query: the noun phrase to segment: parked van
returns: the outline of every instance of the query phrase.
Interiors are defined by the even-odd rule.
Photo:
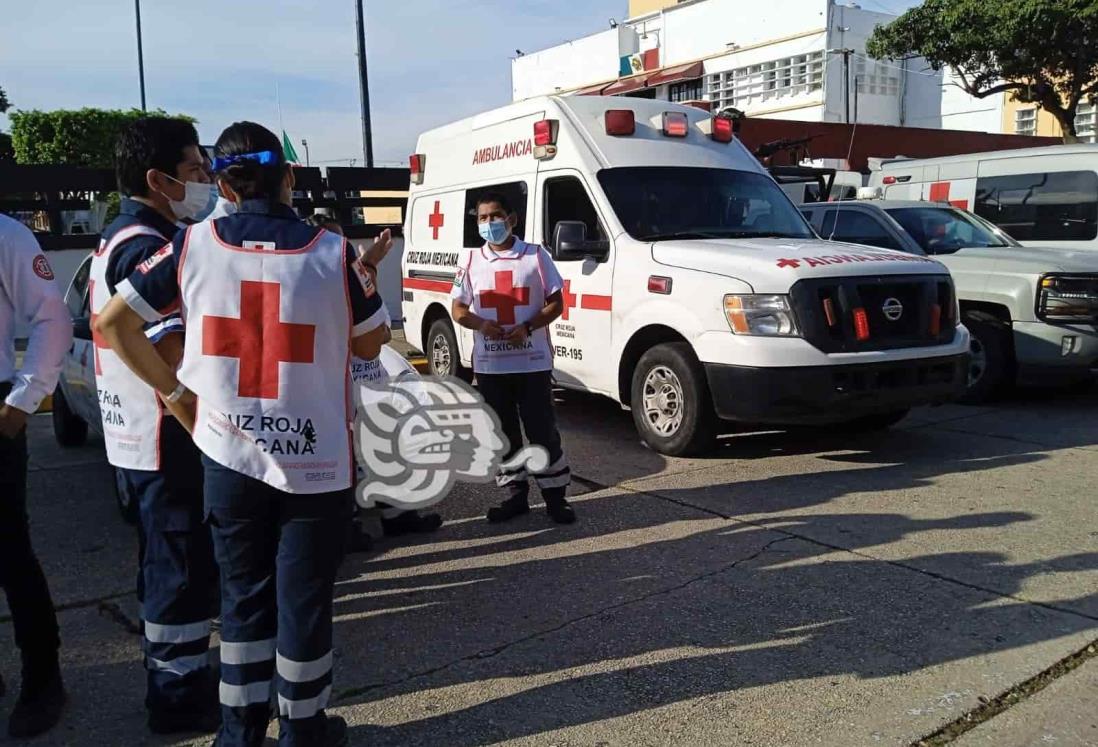
[[[973,212],[994,224],[1025,245],[1098,250],[1098,144],[1073,144],[969,154],[929,159],[905,159],[883,160],[870,176],[869,185],[881,187],[886,200],[925,200],[948,203]]]
[[[641,438],[658,452],[675,455],[698,452],[711,444],[723,419],[765,424],[851,423],[858,427],[888,427],[914,406],[951,400],[965,389],[969,336],[960,322],[952,281],[943,265],[929,257],[823,242],[758,161],[733,137],[731,122],[690,107],[643,99],[578,96],[534,98],[424,133],[411,160],[411,181],[402,264],[406,339],[425,353],[434,373],[467,374],[474,342],[472,332],[453,326],[449,296],[460,248],[481,246],[475,218],[476,197],[486,191],[501,192],[520,208],[515,235],[547,245],[565,279],[563,316],[552,325],[556,381],[562,386],[606,395],[631,409]]]

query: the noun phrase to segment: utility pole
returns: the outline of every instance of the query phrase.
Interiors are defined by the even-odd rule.
[[[846,123],[850,123],[850,88],[849,59],[851,55],[855,53],[855,50],[848,48],[827,50],[829,54],[841,54],[843,57],[843,63],[844,119]]]
[[[363,0],[356,0],[358,58],[359,66],[361,115],[363,132],[363,152],[366,168],[373,168],[373,150],[366,54],[364,13]]]
[[[139,75],[141,104],[142,112],[147,111],[143,61],[142,34],[141,29],[140,6],[140,0],[135,0],[135,5],[136,27]]]
[[[305,149],[306,155],[306,163],[307,167],[310,166],[309,146],[306,138],[302,138],[301,143]]]

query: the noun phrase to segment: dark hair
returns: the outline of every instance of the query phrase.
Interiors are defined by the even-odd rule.
[[[125,127],[120,134],[115,147],[115,159],[116,177],[119,191],[128,196],[147,196],[148,190],[146,175],[149,169],[154,169],[175,177],[180,163],[184,160],[184,150],[189,146],[198,146],[199,142],[194,125],[185,120],[158,116],[140,118]]]
[[[480,204],[497,203],[501,208],[505,214],[510,215],[514,213],[510,200],[503,194],[499,192],[487,192],[477,196],[475,207],[479,210]]]
[[[284,174],[287,167],[279,138],[267,128],[253,122],[242,121],[234,123],[222,132],[215,145],[215,157],[227,157],[266,152],[272,152],[275,157],[270,163],[262,164],[252,159],[242,159],[234,162],[217,172],[216,176],[225,180],[236,194],[242,199],[278,199]]]
[[[304,219],[304,222],[312,226],[323,228],[328,228],[328,226],[336,226],[342,229],[342,226],[338,218],[320,213],[314,213]]]

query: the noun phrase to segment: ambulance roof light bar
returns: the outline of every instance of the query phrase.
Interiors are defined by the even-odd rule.
[[[413,154],[409,156],[410,179],[412,184],[418,185],[423,184],[424,180],[425,162],[425,154]]]
[[[551,119],[544,119],[533,123],[533,139],[534,145],[533,154],[536,160],[547,160],[553,158],[557,153],[556,143],[559,130],[559,120]]]
[[[682,112],[662,112],[662,131],[665,136],[672,137],[686,137],[688,133],[689,123],[687,115]]]
[[[734,132],[734,121],[728,117],[716,116],[711,119],[711,137],[714,141],[724,143],[729,143],[733,140]]]
[[[635,115],[633,110],[629,109],[612,109],[606,111],[604,117],[606,135],[617,136],[632,136],[635,132]]]

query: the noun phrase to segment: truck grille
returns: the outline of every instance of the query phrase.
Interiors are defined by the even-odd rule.
[[[791,299],[805,338],[810,344],[827,353],[858,352],[941,345],[952,341],[956,326],[953,281],[940,275],[910,276],[873,276],[800,280],[790,291]]]

